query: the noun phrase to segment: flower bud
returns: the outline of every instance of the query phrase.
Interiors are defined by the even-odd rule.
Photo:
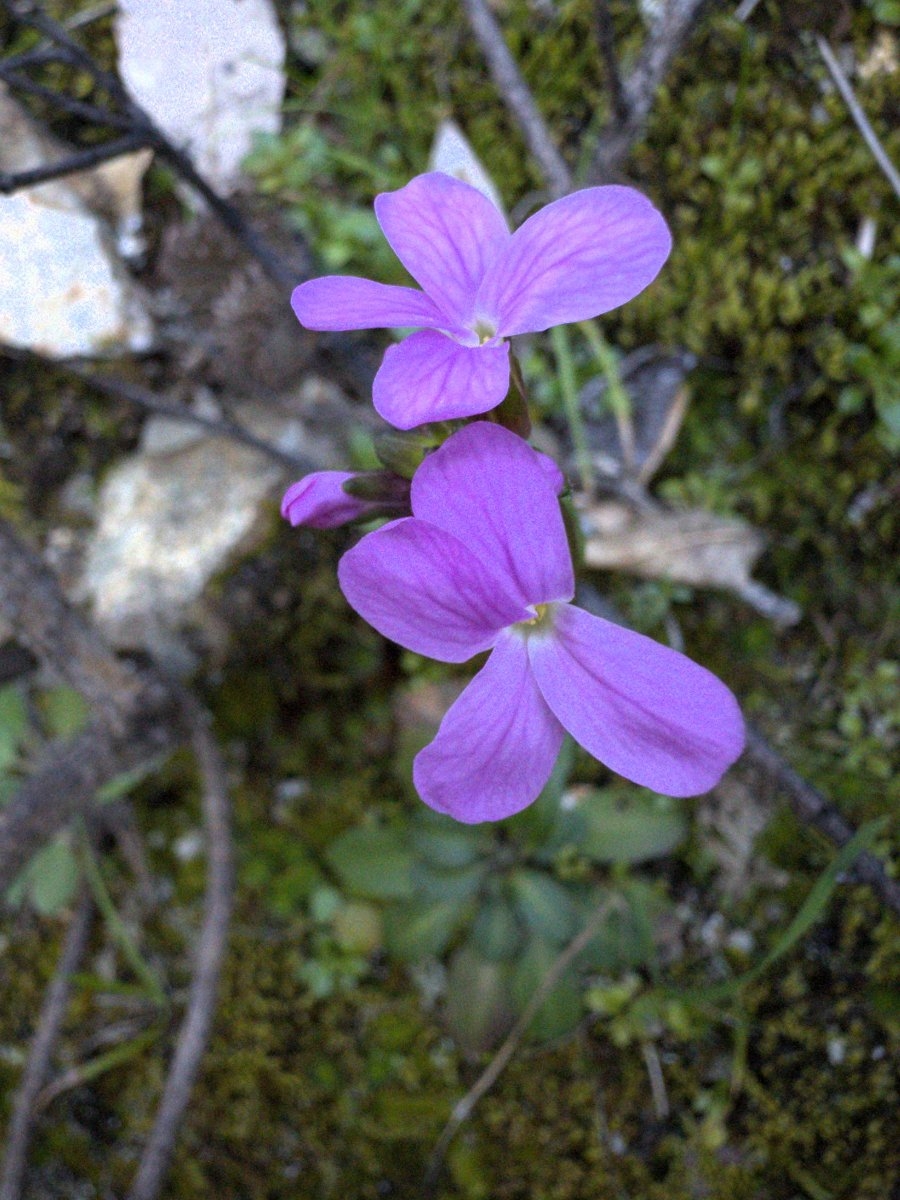
[[[285,493],[281,506],[281,515],[294,526],[306,526],[319,529],[334,528],[368,515],[376,506],[370,502],[350,495],[343,488],[344,483],[354,478],[353,472],[323,471],[311,474],[291,485]]]

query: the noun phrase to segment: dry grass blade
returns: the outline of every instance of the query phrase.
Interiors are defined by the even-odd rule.
[[[456,1105],[431,1154],[424,1181],[425,1194],[433,1194],[448,1149],[459,1128],[471,1115],[477,1104],[494,1085],[512,1058],[540,1009],[567,969],[599,932],[612,910],[619,902],[617,897],[611,897],[598,907],[591,919],[560,953],[551,965],[532,995],[526,1007],[497,1052],[476,1082]]]

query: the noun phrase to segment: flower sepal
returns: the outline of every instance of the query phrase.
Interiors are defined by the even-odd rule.
[[[411,480],[427,453],[441,445],[449,436],[459,428],[461,423],[456,420],[423,425],[408,431],[381,429],[373,435],[373,446],[377,458],[388,471],[407,480]]]

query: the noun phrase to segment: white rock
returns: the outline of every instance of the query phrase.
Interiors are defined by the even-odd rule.
[[[105,355],[118,350],[144,351],[152,345],[153,329],[138,292],[128,279],[113,248],[111,230],[90,208],[84,197],[104,189],[102,172],[84,172],[79,175],[31,187],[0,198],[0,342],[53,357]],[[60,151],[44,142],[5,90],[0,87],[0,169],[12,173],[39,167],[59,157]]]
[[[269,0],[119,0],[116,38],[119,54],[119,72],[128,90],[176,145],[187,149],[200,173],[215,187],[227,193],[239,182],[241,163],[251,149],[254,133],[278,133],[284,88],[285,41]]]

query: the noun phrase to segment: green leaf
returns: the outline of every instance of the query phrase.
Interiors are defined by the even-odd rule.
[[[0,772],[7,770],[16,760],[20,746],[27,736],[29,727],[27,707],[23,694],[17,686],[11,685],[0,689]]]
[[[325,858],[348,890],[365,899],[403,899],[412,896],[411,872],[412,858],[402,836],[397,830],[386,826],[362,825],[350,829],[336,839],[325,852]]]
[[[549,1040],[567,1033],[577,1026],[583,1012],[582,994],[576,970],[570,966],[563,974],[538,1010],[528,1029],[530,1036],[541,1041]],[[535,938],[529,944],[515,966],[511,983],[511,992],[516,1009],[520,1013],[524,1011],[558,956],[559,948],[542,938]]]
[[[95,801],[99,804],[111,803],[127,795],[141,782],[160,768],[166,760],[166,755],[160,755],[152,758],[127,771],[122,772],[111,779],[99,788],[95,796]]]
[[[483,855],[490,847],[490,839],[476,827],[468,827],[449,822],[449,818],[443,818],[448,824],[418,823],[414,825],[411,841],[414,852],[432,865],[442,868],[454,868],[467,866]]]
[[[519,869],[510,874],[510,883],[521,917],[532,931],[555,945],[560,945],[572,937],[576,930],[579,918],[577,907],[569,890],[545,873],[527,869]]]
[[[429,904],[407,903],[392,906],[384,913],[384,939],[388,953],[405,962],[416,962],[426,957],[440,955],[446,949],[454,935],[464,922],[470,909],[468,903],[455,900],[444,900]]]
[[[488,866],[486,860],[456,869],[438,869],[422,863],[414,863],[411,869],[411,878],[414,895],[425,902],[449,899],[459,901],[470,899],[476,894],[485,876]]]
[[[581,848],[586,855],[595,861],[606,863],[639,863],[665,856],[687,836],[688,823],[682,807],[675,799],[641,791],[629,791],[592,789],[583,795],[577,809],[584,819],[586,826]]]
[[[594,888],[585,894],[580,924],[585,926],[601,905],[609,905],[607,917],[596,934],[577,958],[581,968],[615,974],[629,968],[642,967],[655,968],[657,959],[654,931],[656,919],[671,906],[660,886],[638,879],[626,879],[618,884],[615,894],[617,903],[610,905],[611,893],[606,888]]]
[[[663,995],[699,1003],[726,1000],[736,995],[791,949],[824,913],[838,884],[841,875],[850,869],[859,854],[870,847],[886,825],[887,817],[881,817],[862,826],[818,878],[798,911],[787,927],[777,938],[769,951],[758,964],[739,977],[703,988],[687,989],[661,988]]]
[[[523,932],[513,906],[508,900],[498,896],[487,898],[480,907],[473,924],[470,936],[472,944],[483,957],[492,961],[512,958],[521,945]]]
[[[28,892],[35,909],[43,916],[55,915],[71,903],[78,885],[80,874],[78,862],[67,837],[60,837],[46,845],[34,856],[26,869],[28,874]]]
[[[48,735],[54,738],[68,738],[81,731],[86,724],[89,714],[89,706],[79,692],[69,687],[62,686],[47,690],[38,697],[38,704],[44,719]]]
[[[464,944],[455,954],[449,968],[447,986],[446,1018],[451,1033],[461,1048],[467,1052],[478,1052],[490,1046],[505,1030],[510,1023],[509,992],[510,971],[507,964],[484,959],[470,944]]]

